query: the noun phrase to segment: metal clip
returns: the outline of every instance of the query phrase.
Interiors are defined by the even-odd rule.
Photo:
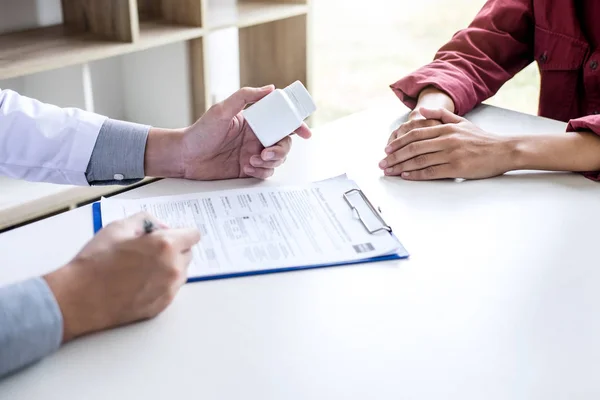
[[[361,189],[353,189],[348,191],[343,194],[344,199],[349,206],[356,214],[361,223],[370,234],[374,234],[381,231],[386,231],[390,233],[392,232],[392,228],[385,222],[381,215],[364,194]],[[349,195],[353,193],[358,193],[362,198],[372,212],[377,218],[381,222],[382,226],[376,229],[370,229],[363,219],[358,210],[352,203],[349,198]]]

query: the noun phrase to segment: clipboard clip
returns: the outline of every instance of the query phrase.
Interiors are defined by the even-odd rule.
[[[387,224],[383,218],[380,213],[381,210],[378,211],[372,204],[361,189],[351,189],[343,194],[344,199],[348,205],[356,215],[369,234],[374,234],[381,231],[392,233],[392,228]],[[369,227],[356,207],[349,198],[352,193],[358,193],[370,210],[376,217],[381,223],[381,227],[373,229]]]

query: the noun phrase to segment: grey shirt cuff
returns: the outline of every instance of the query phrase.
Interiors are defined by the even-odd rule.
[[[134,123],[108,119],[102,125],[86,171],[86,178],[91,185],[125,185],[137,182],[145,177],[144,168],[145,147],[150,127]]]
[[[63,320],[59,306],[52,292],[43,278],[33,278],[25,281],[0,288],[0,377],[22,368],[52,353],[58,349],[62,341],[63,329]]]

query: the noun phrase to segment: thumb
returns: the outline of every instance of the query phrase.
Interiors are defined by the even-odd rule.
[[[258,101],[274,91],[274,85],[269,85],[259,88],[245,87],[239,90],[223,101],[223,109],[227,116],[233,117],[243,110],[247,105]]]
[[[420,108],[419,111],[422,116],[426,119],[438,120],[445,124],[454,123],[459,123],[463,121],[463,118],[453,113],[448,110],[443,108],[433,109],[424,108]]]

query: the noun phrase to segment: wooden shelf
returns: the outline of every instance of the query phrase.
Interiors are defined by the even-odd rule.
[[[107,186],[83,187],[27,182],[0,177],[0,186],[3,190],[0,196],[0,230],[28,221],[70,208],[97,198],[117,193],[151,182],[154,178],[148,178],[134,186]]]
[[[74,34],[61,25],[42,28],[8,34],[0,35],[0,79],[7,79],[102,59],[125,54],[163,45],[197,38],[203,35],[203,29],[199,28],[171,25],[158,22],[145,22],[140,24],[140,33],[139,40],[134,43],[125,43],[106,40],[90,33]]]
[[[61,79],[81,86],[64,102],[92,110],[100,110],[99,103],[106,105],[115,90],[111,87],[93,92],[101,84],[90,78],[95,68],[83,69],[80,76],[65,75],[48,87],[46,80],[54,78],[42,75],[29,78],[28,75],[79,65],[175,43],[187,42],[184,49],[186,60],[181,60],[181,48],[175,52],[177,59],[171,57],[166,65],[178,73],[184,83],[178,86],[169,82],[169,89],[175,88],[181,91],[182,109],[190,104],[190,119],[199,117],[211,106],[214,94],[210,89],[211,79],[209,56],[203,37],[207,33],[226,28],[239,27],[240,79],[242,86],[261,86],[272,83],[282,88],[296,79],[308,83],[308,24],[311,0],[237,0],[233,6],[232,1],[214,0],[118,0],[102,1],[80,0],[62,0],[60,10],[64,24],[10,33],[0,34],[0,80],[23,77],[23,81],[8,83],[27,95],[42,99],[43,94],[60,92]],[[0,230],[76,206],[131,187],[79,187],[23,182],[0,178]],[[107,69],[99,65],[95,76],[101,76],[100,70],[121,74],[120,78],[127,79],[122,102],[104,113],[117,113],[116,108],[125,117],[136,119],[143,108],[146,116],[162,111],[162,107],[154,109],[155,103],[136,101],[135,96],[142,96],[135,87],[156,77],[157,69],[144,70],[138,75],[137,68],[148,63],[138,61],[147,57],[161,61],[158,51],[139,54],[140,58],[133,56],[121,70],[113,69],[113,63],[106,63]],[[10,7],[7,20],[32,11],[27,8],[20,8]],[[180,86],[190,84],[189,92],[183,92]],[[58,96],[50,96],[49,103]]]
[[[151,22],[144,22],[140,23],[140,37],[139,41],[133,44],[129,44],[129,46],[135,46],[135,51],[151,48],[182,41],[185,41],[202,37],[204,33],[204,29],[200,28],[182,26],[165,23],[158,21]]]
[[[284,19],[296,16],[308,14],[309,6],[305,4],[287,4],[263,2],[245,2],[241,1],[235,6],[228,5],[224,6],[216,4],[211,4],[208,9],[206,21],[207,29],[212,30],[233,27],[243,28]]]
[[[60,25],[0,35],[0,79],[8,79],[50,70],[84,63],[134,52],[181,41],[199,38],[205,33],[205,29],[170,24],[158,21],[140,22],[140,32],[139,39],[133,43],[111,41],[90,33],[75,33]],[[208,31],[230,27],[242,28],[307,14],[310,6],[299,4],[282,4],[258,2],[246,3],[242,2],[235,6],[210,6],[207,16]]]

